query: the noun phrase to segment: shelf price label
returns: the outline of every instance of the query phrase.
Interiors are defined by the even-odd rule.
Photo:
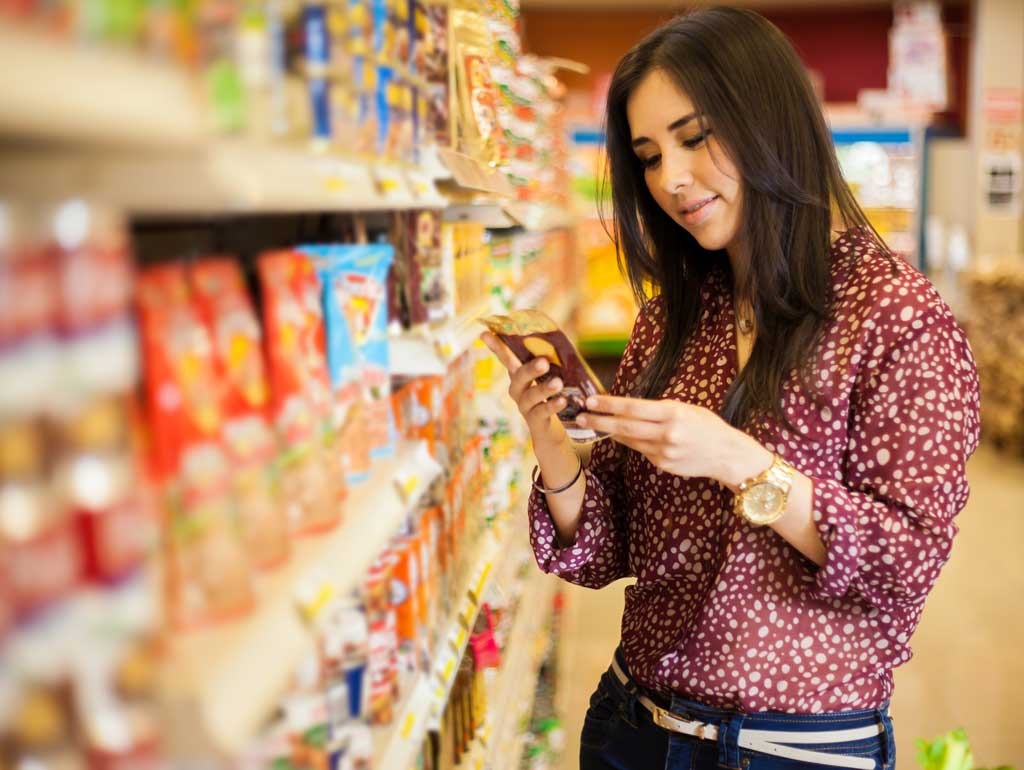
[[[416,716],[415,712],[409,712],[403,721],[400,733],[403,740],[408,740],[411,736],[416,723]]]
[[[336,595],[336,588],[325,573],[318,569],[311,572],[299,580],[295,589],[295,600],[302,616],[308,622],[314,622]]]
[[[492,562],[488,561],[484,566],[478,579],[470,592],[470,598],[474,603],[479,604],[482,598],[481,594],[492,569]]]
[[[396,472],[394,479],[396,485],[403,502],[407,503],[414,498],[420,487],[421,483],[420,475],[416,469],[404,469]]]
[[[456,662],[453,658],[449,658],[441,673],[441,677],[444,684],[447,685],[451,680],[453,676]]]

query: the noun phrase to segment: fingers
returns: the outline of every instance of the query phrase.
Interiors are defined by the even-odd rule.
[[[538,425],[549,420],[566,406],[567,402],[567,398],[559,396],[546,401],[542,401],[523,414],[529,425]]]
[[[596,395],[588,398],[586,404],[588,411],[623,417],[655,422],[667,419],[672,415],[672,402],[657,400],[642,399],[605,395]]]
[[[652,441],[664,439],[665,429],[661,424],[649,421],[592,413],[585,413],[577,416],[577,423],[583,427],[588,427],[600,432],[607,433],[617,438],[621,437],[626,438]]]
[[[546,382],[527,387],[523,394],[517,401],[520,411],[525,415],[538,405],[545,402],[558,395],[562,387],[562,383],[561,379],[556,377]]]
[[[490,332],[483,332],[480,338],[489,349],[494,353],[509,372],[511,374],[518,370],[522,365],[509,348],[494,334]]]
[[[526,390],[536,378],[540,377],[549,370],[550,365],[546,358],[537,358],[521,366],[512,373],[509,392],[513,399],[518,403]]]

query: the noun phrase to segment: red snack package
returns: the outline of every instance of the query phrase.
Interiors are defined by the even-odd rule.
[[[331,411],[330,385],[326,367],[324,333],[318,280],[309,259],[296,251],[278,251],[262,254],[258,268],[262,287],[266,344],[273,421],[285,450],[280,462],[282,499],[286,502],[289,526],[297,534],[323,531],[334,527],[340,520],[342,489],[340,474],[324,451],[324,438]]]
[[[127,396],[108,396],[95,399],[61,422],[62,455],[61,484],[76,521],[81,541],[86,577],[97,582],[110,582],[120,580],[140,566],[156,540],[156,523],[140,489],[140,481],[135,454],[132,402]]]
[[[82,572],[82,556],[72,521],[52,495],[45,462],[43,438],[38,422],[25,420],[5,424],[0,429],[0,491],[5,492],[0,497],[0,544],[3,548],[10,600],[16,614],[22,616],[73,593],[80,583]]]
[[[263,360],[262,333],[250,300],[239,265],[230,258],[207,258],[191,267],[190,277],[197,305],[213,341],[216,360],[223,385],[224,441],[233,469],[233,492],[237,503],[246,545],[252,562],[257,568],[269,568],[282,564],[289,556],[288,526],[284,507],[272,478],[273,463],[278,453],[277,442],[268,420],[269,394]]]
[[[252,599],[249,564],[231,495],[231,477],[227,457],[221,443],[223,389],[217,375],[212,342],[192,303],[183,266],[172,264],[149,268],[140,277],[139,298],[148,421],[152,432],[153,464],[156,478],[163,483],[166,514],[166,573],[167,611],[172,624],[179,627],[195,626],[234,616],[251,608]]]

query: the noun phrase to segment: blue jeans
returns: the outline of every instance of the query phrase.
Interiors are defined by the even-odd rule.
[[[635,684],[623,685],[610,668],[603,676],[591,699],[581,736],[580,770],[823,770],[832,766],[784,758],[740,748],[738,742],[740,729],[803,732],[853,729],[880,724],[885,728],[877,737],[843,743],[798,747],[830,754],[870,758],[875,762],[875,770],[895,770],[895,750],[892,723],[885,708],[810,715],[797,715],[774,712],[749,714],[711,708],[677,697],[668,698],[647,692],[640,693],[678,715],[720,727],[718,741],[705,740],[669,731],[655,724],[649,711],[637,701]],[[623,671],[628,671],[620,651],[615,652]]]

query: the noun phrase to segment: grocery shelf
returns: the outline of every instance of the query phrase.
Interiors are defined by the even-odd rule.
[[[392,374],[406,377],[440,375],[446,371],[449,363],[468,351],[484,329],[477,320],[493,311],[490,297],[484,297],[459,315],[455,321],[447,324],[425,327],[390,336],[390,351]]]
[[[464,192],[477,191],[510,197],[516,192],[502,171],[477,159],[449,148],[439,148],[437,152],[439,159],[450,174],[453,182]]]
[[[163,149],[170,147],[194,146],[203,139],[204,127],[196,85],[182,69],[152,61],[134,52],[89,47],[62,42],[30,28],[7,21],[0,22],[0,134],[10,137],[56,140]]]
[[[440,472],[440,466],[431,458],[423,441],[403,449],[393,460],[378,462],[369,481],[352,490],[345,505],[346,520],[333,532],[297,545],[289,566],[267,580],[260,603],[253,613],[240,621],[219,627],[178,634],[172,637],[164,674],[170,707],[191,719],[216,748],[232,755],[243,749],[285,693],[297,664],[314,648],[314,637],[299,611],[300,601],[342,593],[354,587],[400,526],[407,512]]]
[[[541,202],[509,202],[504,205],[505,212],[528,231],[547,231],[562,228],[570,228],[575,226],[577,222],[577,217],[574,213],[563,207]]]
[[[430,659],[434,662],[430,672],[417,680],[408,699],[390,728],[377,732],[374,756],[382,758],[376,766],[382,770],[403,770],[412,766],[415,755],[424,741],[427,731],[434,725],[448,698],[461,660],[466,650],[471,632],[480,610],[483,593],[496,572],[504,553],[502,541],[490,530],[483,535],[467,579],[457,592],[458,599],[453,613]]]
[[[42,201],[58,196],[81,196],[114,205],[134,214],[161,215],[325,211],[367,211],[446,207],[447,202],[423,170],[317,153],[308,148],[237,140],[210,141],[197,147],[159,152],[64,149],[50,148],[20,151],[0,163],[0,191]]]
[[[536,688],[537,676],[547,638],[541,638],[545,622],[552,609],[552,601],[558,579],[532,568],[519,602],[519,609],[505,647],[507,657],[489,699],[491,703],[501,705],[500,720],[489,726],[488,751],[486,767],[492,770],[513,770],[519,766],[520,753],[516,746],[521,732],[519,728],[522,721],[531,711]]]

